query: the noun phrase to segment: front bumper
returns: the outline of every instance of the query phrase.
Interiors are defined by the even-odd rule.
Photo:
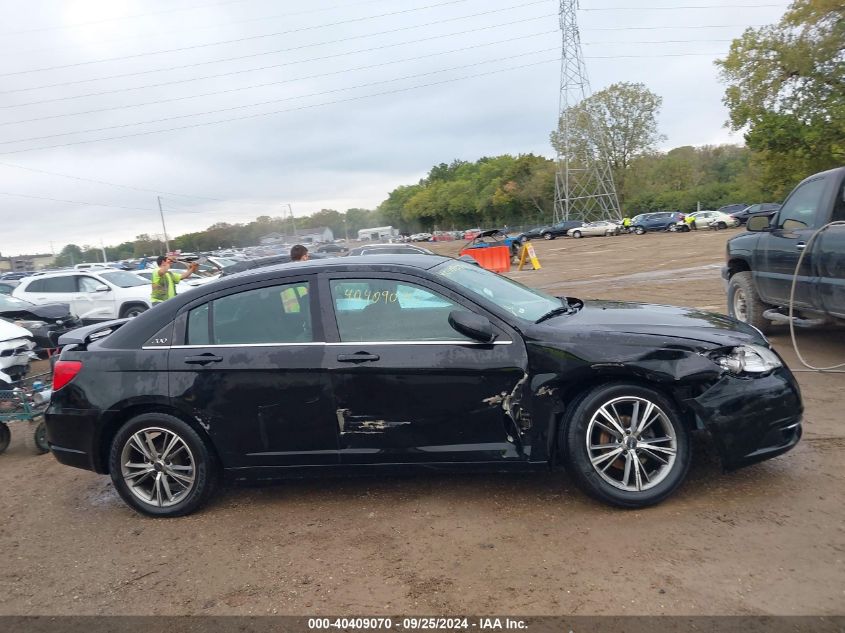
[[[801,424],[803,409],[799,387],[790,371],[783,367],[765,376],[757,377],[737,377],[727,374],[698,397],[687,401],[697,417],[700,424],[709,431],[715,441],[726,469],[735,469],[762,461],[784,453],[793,448],[800,440],[802,433]]]

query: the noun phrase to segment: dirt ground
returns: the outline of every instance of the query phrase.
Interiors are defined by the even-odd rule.
[[[336,615],[459,614],[842,614],[845,610],[845,446],[843,375],[798,373],[806,404],[805,438],[787,455],[734,473],[723,473],[706,443],[699,441],[688,481],[668,502],[644,511],[618,511],[588,499],[562,473],[519,475],[432,475],[398,478],[293,481],[274,487],[225,489],[203,512],[176,520],[153,520],[136,515],[119,500],[107,477],[59,465],[51,456],[32,456],[23,444],[24,426],[15,425],[11,447],[0,459],[0,614],[332,614]],[[521,282],[567,296],[660,302],[724,311],[725,301],[719,270],[729,232],[557,240],[536,243],[543,270],[511,273]],[[799,332],[799,339],[808,360],[829,364],[845,361],[845,337],[842,332]],[[795,369],[800,367],[784,332],[771,339]],[[458,244],[442,244],[434,248],[454,255]]]

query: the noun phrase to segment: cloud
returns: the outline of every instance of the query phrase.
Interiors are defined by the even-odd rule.
[[[245,0],[190,9],[170,3],[121,0],[39,0],[22,4],[4,21],[0,67],[0,153],[147,132],[143,135],[0,156],[2,162],[148,189],[216,198],[221,202],[162,194],[171,235],[204,228],[217,221],[247,221],[261,214],[277,215],[288,202],[300,216],[324,208],[375,207],[393,187],[419,180],[433,164],[508,152],[552,155],[547,139],[557,116],[559,64],[552,62],[560,45],[555,0],[526,5],[528,0],[487,0],[391,2],[387,0],[345,3]],[[776,8],[699,11],[651,10],[580,11],[579,17],[591,84],[596,90],[618,81],[642,81],[665,99],[660,125],[670,147],[742,140],[722,128],[726,113],[712,55],[723,54],[745,25],[775,22],[783,10]],[[0,249],[4,255],[58,249],[67,242],[116,244],[142,233],[161,233],[156,193],[123,189],[0,166],[0,191],[138,208],[138,211],[0,196],[4,229]],[[156,130],[249,115],[253,118],[160,133]],[[700,57],[618,58],[623,55],[679,54],[692,52],[708,53]],[[378,18],[371,16],[439,4],[426,9]],[[684,26],[736,25],[730,28],[686,30]],[[525,64],[536,64],[496,74],[484,73]],[[26,124],[9,122],[63,115]],[[72,64],[55,70],[20,72]]]

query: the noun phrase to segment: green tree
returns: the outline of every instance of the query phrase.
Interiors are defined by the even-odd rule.
[[[609,160],[620,203],[624,203],[630,192],[628,185],[628,171],[633,160],[654,150],[657,144],[665,138],[659,132],[657,119],[662,103],[662,98],[648,89],[644,84],[623,82],[613,84],[569,108],[570,129],[568,151],[570,160],[577,160],[594,153],[592,148],[597,147],[598,158]],[[567,148],[562,132],[563,117],[557,130],[551,134],[551,143],[560,156],[566,156]]]
[[[85,261],[84,258],[82,248],[74,244],[69,244],[64,247],[57,256],[55,262],[56,267],[68,267]]]
[[[795,0],[777,24],[754,29],[747,29],[741,37],[733,41],[728,56],[716,62],[727,85],[724,101],[730,112],[729,125],[735,130],[747,129],[745,141],[754,154],[763,183],[768,192],[781,197],[798,181],[815,172],[845,163],[845,5],[839,0]]]

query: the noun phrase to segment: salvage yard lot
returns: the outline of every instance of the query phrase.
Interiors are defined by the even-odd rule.
[[[166,520],[143,519],[121,503],[108,478],[61,466],[50,456],[33,457],[23,445],[21,425],[13,426],[12,446],[0,459],[0,614],[455,614],[470,613],[558,614],[839,614],[845,601],[845,427],[842,420],[844,376],[799,373],[806,406],[805,439],[787,455],[734,473],[723,474],[707,442],[698,440],[689,479],[678,492],[661,506],[641,511],[619,511],[588,499],[562,473],[455,475],[293,481],[267,488],[229,488],[195,516]],[[535,242],[543,270],[510,273],[512,277],[556,295],[676,304],[724,312],[725,298],[719,271],[726,241],[736,230]],[[841,331],[798,332],[805,356],[819,365],[845,361],[845,337]],[[785,331],[771,338],[792,368],[799,367]],[[456,255],[462,243],[431,244],[438,253]]]

